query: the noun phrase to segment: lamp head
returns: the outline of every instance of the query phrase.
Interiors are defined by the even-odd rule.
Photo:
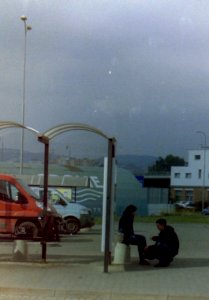
[[[26,21],[27,19],[28,18],[24,15],[23,15],[19,18],[23,21]]]

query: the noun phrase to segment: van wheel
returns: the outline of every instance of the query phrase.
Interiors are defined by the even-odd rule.
[[[65,223],[66,233],[71,234],[76,234],[78,233],[80,229],[80,225],[79,221],[73,218],[69,218],[65,220]]]
[[[16,236],[22,236],[26,237],[35,238],[38,236],[38,228],[36,224],[34,222],[30,221],[23,221],[19,223],[18,223],[15,228],[15,232],[14,232]]]

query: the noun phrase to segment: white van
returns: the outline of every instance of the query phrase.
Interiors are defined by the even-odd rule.
[[[64,195],[54,188],[49,188],[48,191],[48,200],[49,202],[56,210],[62,217],[64,221],[64,232],[62,233],[74,234],[78,233],[81,228],[84,228],[91,227],[95,224],[93,215],[92,214],[91,209],[88,208],[75,202],[70,202],[66,199],[65,199]],[[43,199],[43,188],[30,186],[37,195],[38,195],[40,199]]]

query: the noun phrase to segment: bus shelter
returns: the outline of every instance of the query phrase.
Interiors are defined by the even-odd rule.
[[[114,221],[111,217],[113,214],[112,207],[114,206],[112,205],[114,197],[113,192],[113,164],[115,156],[115,147],[116,141],[114,137],[110,137],[98,129],[94,127],[90,126],[86,124],[76,123],[72,123],[62,124],[54,127],[42,133],[30,127],[20,124],[16,122],[8,121],[0,121],[0,129],[17,128],[24,129],[34,133],[38,141],[44,144],[44,171],[43,182],[44,190],[43,205],[45,216],[47,211],[47,203],[48,199],[47,192],[48,194],[49,176],[48,168],[49,166],[49,153],[50,141],[57,136],[61,134],[66,132],[79,130],[91,132],[102,137],[107,141],[108,145],[107,162],[106,178],[105,205],[102,207],[105,207],[105,216],[103,220],[104,236],[104,272],[107,273],[108,271],[108,265],[110,264],[111,252],[111,247],[110,242],[111,234],[113,227],[111,220]],[[46,262],[47,248],[47,237],[43,235],[42,244],[42,260]]]

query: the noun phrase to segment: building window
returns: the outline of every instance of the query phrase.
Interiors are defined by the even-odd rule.
[[[193,191],[189,190],[191,191],[185,191],[185,200],[187,201],[191,201],[192,203],[193,199]]]
[[[175,190],[175,202],[180,201],[182,197],[182,190]]]
[[[201,159],[201,155],[196,155],[194,156],[195,160],[200,160]]]
[[[202,175],[202,170],[200,168],[198,171],[198,178],[200,179]]]
[[[180,178],[180,173],[175,173],[174,176],[176,178]]]
[[[185,178],[191,178],[192,176],[192,174],[190,173],[186,173],[185,176]]]

